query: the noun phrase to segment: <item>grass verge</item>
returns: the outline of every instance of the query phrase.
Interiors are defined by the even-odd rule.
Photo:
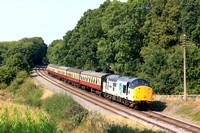
[[[26,107],[21,105],[22,106],[12,104],[2,101],[0,101],[1,105],[0,112],[0,132],[9,133],[23,133],[28,132],[33,133],[38,132],[43,133],[52,132],[50,133],[55,133],[59,132],[57,127],[56,126],[55,122],[52,121],[49,116],[39,110]]]

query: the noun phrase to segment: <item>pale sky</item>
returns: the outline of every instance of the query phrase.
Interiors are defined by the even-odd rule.
[[[42,37],[46,44],[50,44],[54,40],[59,39],[63,39],[63,37],[68,30],[72,30],[83,15],[83,13],[89,9],[95,9],[97,8],[107,0],[0,0],[0,42],[5,41],[17,41],[25,37]],[[123,2],[127,2],[127,0],[117,0]]]

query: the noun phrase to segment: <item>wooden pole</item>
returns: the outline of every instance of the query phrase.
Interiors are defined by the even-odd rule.
[[[186,36],[184,33],[183,37],[184,35],[184,40],[183,45],[184,43],[183,47],[184,45],[184,100],[187,100],[187,96],[186,83]]]

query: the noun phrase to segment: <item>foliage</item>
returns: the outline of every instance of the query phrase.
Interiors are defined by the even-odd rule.
[[[198,80],[200,79],[200,38],[200,17],[199,6],[200,2],[195,0],[149,0],[128,0],[128,2],[113,1],[107,0],[96,9],[92,10],[87,10],[78,22],[74,29],[66,33],[62,40],[56,40],[51,43],[48,48],[47,55],[50,63],[83,69],[105,72],[118,74],[122,75],[142,78],[147,80],[155,91],[153,92],[160,94],[182,94],[183,90],[183,48],[180,44],[182,43],[181,36],[185,33],[189,38],[190,43],[187,49],[187,78],[188,94],[200,94],[200,85]]]
[[[0,42],[0,83],[6,83],[8,86],[12,80],[16,77],[16,73],[22,70],[24,70],[28,73],[30,73],[30,68],[31,68],[38,64],[42,63],[43,57],[47,55],[46,54],[47,47],[42,38],[36,37],[32,38],[24,38],[18,41],[8,42]]]

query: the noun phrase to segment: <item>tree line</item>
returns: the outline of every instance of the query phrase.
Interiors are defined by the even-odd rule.
[[[106,0],[99,8],[92,10],[87,10],[83,15],[73,30],[67,31],[62,40],[54,40],[49,46],[47,50],[47,56],[50,63],[77,68],[111,73],[142,78],[147,80],[151,85],[155,93],[162,94],[183,94],[183,56],[182,35],[185,34],[189,37],[189,43],[187,47],[187,86],[189,94],[200,94],[200,9],[200,0],[128,0],[128,2],[123,2]]]
[[[47,46],[44,42],[42,38],[38,37],[33,37],[35,38],[24,38],[18,41],[6,42],[0,42],[0,89],[4,88],[11,83],[11,82],[16,76],[17,72],[24,70],[28,73],[30,73],[30,69],[36,65],[39,64],[41,64],[43,59],[46,55],[47,51]]]

